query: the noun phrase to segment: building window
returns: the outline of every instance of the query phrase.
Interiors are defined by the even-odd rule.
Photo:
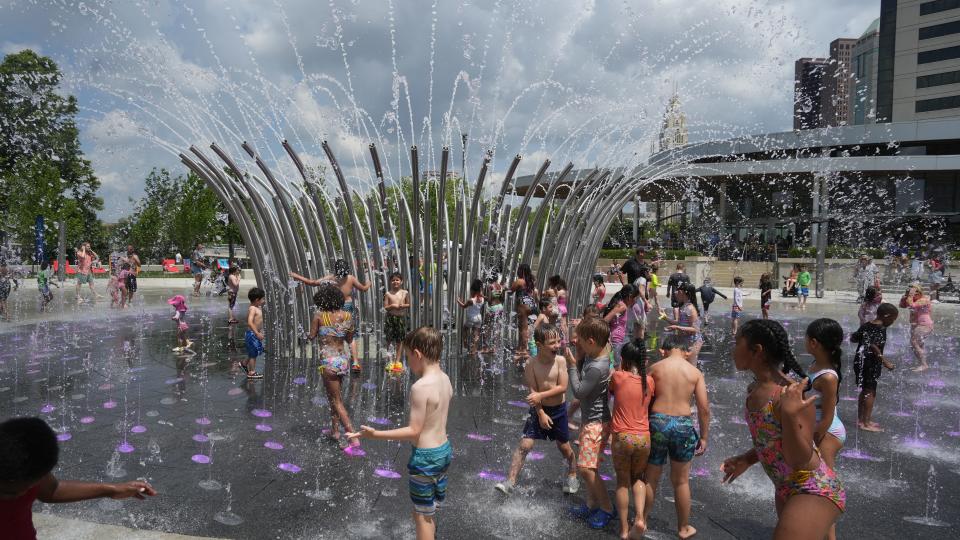
[[[918,113],[935,111],[956,108],[960,108],[960,95],[952,96],[937,98],[916,101],[915,112]]]
[[[953,34],[960,33],[960,21],[953,21],[951,22],[925,27],[919,29],[919,39],[922,40],[945,36]]]
[[[960,83],[960,71],[953,71],[949,72],[921,76],[917,77],[916,84],[916,88],[926,88],[951,84],[955,84]]]
[[[929,51],[925,51],[918,53],[917,60],[918,64],[923,64],[954,59],[960,58],[960,46],[954,46],[945,48],[937,49]]]
[[[960,8],[960,0],[933,0],[935,1],[926,2],[920,5],[920,16],[928,15],[948,10]]]

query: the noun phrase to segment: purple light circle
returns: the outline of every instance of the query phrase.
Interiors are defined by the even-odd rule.
[[[264,447],[274,450],[281,450],[285,447],[281,443],[274,441],[268,441],[264,443]]]
[[[527,459],[536,461],[544,459],[545,455],[544,453],[537,451],[532,451],[527,454]]]
[[[401,478],[401,475],[397,472],[390,469],[382,468],[377,468],[374,472],[375,475],[384,478],[392,479],[396,479]]]
[[[301,468],[294,464],[290,463],[282,463],[278,465],[278,468],[284,471],[292,473],[297,473],[301,471]]]
[[[72,434],[68,432],[64,432],[57,435],[56,437],[58,441],[63,442],[70,440],[72,438]]]
[[[478,473],[478,477],[487,480],[491,480],[500,482],[505,480],[506,476],[502,474],[497,472],[491,471],[485,469]]]
[[[381,417],[371,417],[373,416],[367,418],[367,421],[373,424],[384,426],[390,425],[391,423],[389,419]]]
[[[345,447],[343,452],[350,456],[355,457],[364,457],[367,453],[359,446],[351,446],[353,445]]]
[[[208,464],[211,462],[211,458],[209,456],[201,454],[196,454],[191,457],[191,460],[199,464]]]
[[[105,383],[98,386],[98,389],[102,391],[106,391],[111,389],[114,388],[114,385],[109,383]]]
[[[135,447],[127,442],[124,442],[116,447],[116,450],[121,453],[130,453],[134,451]]]
[[[184,381],[182,380],[185,380],[181,377],[176,377],[178,378],[173,378],[165,380],[165,384],[169,385],[176,384]]]
[[[195,422],[199,425],[210,425],[211,422],[209,418],[205,417],[200,417],[195,420]]]
[[[298,385],[302,385],[306,384],[307,381],[305,377],[300,376],[293,379],[293,383]]]
[[[270,425],[264,424],[258,424],[254,427],[259,431],[264,432],[268,432],[272,431],[272,427]]]
[[[529,404],[523,401],[511,400],[512,401],[507,401],[507,404],[515,407],[522,408],[529,408]]]
[[[55,406],[51,404],[45,404],[40,410],[41,413],[50,413],[56,410]]]
[[[272,417],[272,412],[269,411],[264,409],[253,409],[250,413],[257,417],[264,418]]]
[[[230,389],[227,393],[228,395],[233,396],[239,395],[244,393],[244,390],[240,388],[232,388],[234,389]]]
[[[133,433],[140,434],[138,433],[143,433],[147,431],[146,427],[142,425],[135,425],[129,430]]]
[[[116,408],[118,404],[116,401],[110,400],[111,401],[104,402],[102,406],[106,409],[111,409]]]
[[[209,437],[202,433],[199,433],[192,436],[192,440],[193,440],[200,443],[204,443],[209,441]]]
[[[492,436],[478,433],[468,433],[467,438],[478,441],[490,441],[494,438]]]
[[[80,423],[83,424],[90,424],[94,422],[95,418],[92,416],[85,416],[80,419]]]

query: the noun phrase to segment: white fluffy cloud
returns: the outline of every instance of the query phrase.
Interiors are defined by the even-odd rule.
[[[695,140],[787,129],[791,126],[793,59],[825,54],[830,39],[857,36],[879,13],[879,0],[658,0],[650,2],[584,2],[580,0],[518,0],[438,2],[398,0],[280,0],[270,3],[254,0],[115,2],[107,0],[53,2],[0,1],[1,52],[13,52],[30,45],[55,59],[64,71],[66,88],[77,95],[82,108],[82,141],[104,185],[105,219],[113,220],[129,212],[128,198],[139,196],[144,175],[155,165],[181,170],[176,154],[193,144],[204,147],[216,141],[235,157],[243,157],[238,143],[248,140],[271,165],[286,162],[278,141],[288,139],[304,156],[321,157],[320,141],[329,140],[351,182],[360,186],[369,181],[367,143],[375,142],[392,179],[409,173],[409,146],[420,146],[422,168],[439,168],[439,147],[448,144],[459,157],[460,131],[469,133],[468,168],[475,168],[488,148],[496,153],[491,178],[499,178],[514,153],[525,154],[520,174],[532,173],[546,156],[558,167],[570,160],[582,166],[627,164],[648,151],[669,94],[678,89]]]

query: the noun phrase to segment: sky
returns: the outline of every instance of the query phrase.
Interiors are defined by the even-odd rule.
[[[523,156],[519,174],[532,174],[546,158],[555,169],[572,161],[577,167],[634,165],[650,154],[668,98],[676,91],[687,119],[692,142],[791,129],[794,59],[806,56],[826,56],[829,42],[838,37],[858,37],[879,13],[879,0],[651,0],[639,1],[571,0],[0,0],[0,54],[29,48],[53,58],[64,72],[63,91],[78,96],[82,147],[100,179],[105,206],[100,218],[109,223],[130,214],[143,191],[143,180],[154,166],[186,173],[177,155],[194,145],[207,151],[214,141],[250,171],[257,168],[238,146],[246,140],[282,178],[296,178],[279,142],[287,138],[305,162],[327,177],[330,169],[320,144],[328,140],[352,188],[369,190],[373,177],[367,146],[374,142],[380,152],[388,182],[410,174],[409,146],[419,147],[422,168],[438,169],[442,146],[450,146],[455,167],[461,166],[461,133],[467,133],[466,164],[468,178],[473,178],[484,154],[494,157],[489,189],[495,189],[515,153]]]

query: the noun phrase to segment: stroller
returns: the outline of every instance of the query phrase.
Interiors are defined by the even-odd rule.
[[[795,281],[789,289],[788,289],[786,285],[787,277],[784,277],[784,286],[782,287],[781,296],[785,298],[788,297],[797,297],[800,292],[798,286]]]

